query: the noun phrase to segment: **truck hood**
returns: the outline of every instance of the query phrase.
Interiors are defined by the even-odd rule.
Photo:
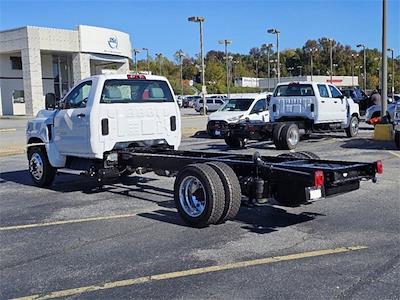
[[[248,112],[246,111],[218,111],[209,115],[208,121],[213,121],[218,120],[223,121],[227,121],[228,123],[228,120],[236,117],[245,116],[243,115],[248,115]]]

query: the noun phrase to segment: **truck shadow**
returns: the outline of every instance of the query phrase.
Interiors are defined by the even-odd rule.
[[[173,200],[150,200],[153,198],[171,198],[173,191],[152,185],[146,184],[150,182],[157,181],[157,179],[137,176],[133,176],[121,178],[118,182],[107,182],[99,183],[95,180],[89,178],[70,175],[62,175],[56,177],[53,185],[47,188],[42,188],[48,190],[62,193],[79,192],[86,194],[94,194],[106,192],[158,204],[160,206],[169,208],[174,207]],[[13,182],[22,185],[38,188],[33,183],[27,170],[4,172],[0,174],[0,184],[3,184],[7,182]]]
[[[360,138],[354,138],[352,139],[346,140],[339,146],[342,148],[353,148],[357,149],[376,150],[398,150],[396,146],[394,141],[377,141],[372,139]]]
[[[230,226],[233,223],[239,224],[242,229],[259,234],[265,234],[277,231],[282,228],[306,222],[313,220],[317,217],[326,215],[309,212],[304,212],[297,214],[290,213],[284,209],[272,206],[266,206],[254,208],[250,208],[242,206],[236,218],[232,221],[228,221],[225,226]],[[160,209],[162,210],[157,210],[150,213],[141,213],[137,215],[145,218],[180,226],[191,227],[184,222],[176,211],[166,210]]]

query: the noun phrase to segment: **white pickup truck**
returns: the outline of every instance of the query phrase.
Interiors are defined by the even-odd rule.
[[[290,153],[280,157],[264,157],[257,153],[253,155],[187,151],[178,150],[181,140],[181,125],[179,108],[176,102],[172,88],[165,77],[134,74],[130,75],[104,75],[94,76],[81,81],[57,104],[54,94],[46,94],[46,109],[39,112],[36,118],[27,123],[27,150],[30,174],[34,183],[38,186],[43,187],[51,185],[57,173],[85,175],[101,182],[135,173],[139,175],[150,172],[165,176],[176,176],[174,187],[174,201],[180,215],[187,224],[197,227],[203,227],[212,224],[219,224],[235,217],[239,210],[243,195],[252,200],[275,198],[281,205],[296,206],[339,193],[348,192],[360,188],[360,180],[376,180],[376,173],[382,173],[383,167],[380,161],[369,163],[318,160],[316,156],[309,153]]]
[[[265,94],[254,98],[231,98],[217,111],[209,115],[207,126],[207,133],[212,137],[223,137],[229,129],[228,130],[228,125],[245,119],[262,121],[267,123],[269,120],[268,104]]]
[[[269,106],[269,116],[270,122],[262,122],[250,121],[241,122],[229,126],[229,131],[226,135],[225,140],[228,146],[235,148],[240,148],[245,146],[246,141],[250,139],[261,140],[265,140],[272,139],[277,149],[294,149],[299,142],[301,136],[306,136],[313,132],[332,132],[337,131],[341,132],[345,131],[348,137],[352,137],[358,134],[359,118],[359,107],[351,98],[347,98],[334,86],[330,84],[311,82],[292,82],[278,84],[271,98]]]

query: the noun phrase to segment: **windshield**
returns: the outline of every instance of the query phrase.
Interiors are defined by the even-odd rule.
[[[312,85],[308,84],[288,84],[286,85],[279,85],[276,89],[274,93],[274,97],[279,97],[298,96],[314,96],[314,93]]]
[[[244,99],[229,99],[229,101],[219,110],[222,111],[247,111],[250,107],[254,99],[246,99],[242,98]]]
[[[151,80],[136,80],[128,79],[124,80],[118,79],[113,79],[109,80],[106,80],[104,86],[101,97],[100,103],[141,103],[164,102],[175,102],[168,85],[165,81]]]

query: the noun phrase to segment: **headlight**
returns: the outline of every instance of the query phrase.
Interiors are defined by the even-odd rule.
[[[235,122],[240,120],[240,118],[244,115],[240,115],[240,116],[233,117],[227,120],[230,122]]]

